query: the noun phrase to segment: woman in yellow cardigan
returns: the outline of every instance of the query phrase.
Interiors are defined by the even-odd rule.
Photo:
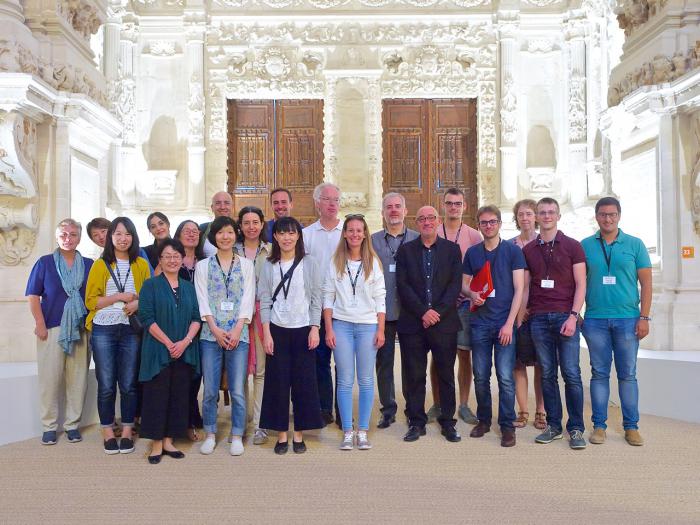
[[[135,315],[138,309],[138,295],[145,280],[150,277],[148,262],[139,256],[139,238],[133,223],[128,217],[116,217],[109,228],[103,254],[93,265],[89,274],[86,289],[86,306],[89,311],[85,326],[92,332],[91,339],[98,389],[98,411],[104,439],[104,452],[108,454],[127,454],[134,451],[132,432],[137,406],[137,383],[140,337],[131,327],[129,317]],[[117,443],[114,432],[116,389],[117,383],[119,387],[122,425],[121,441]]]

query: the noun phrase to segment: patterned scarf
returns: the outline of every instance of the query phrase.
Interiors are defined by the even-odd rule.
[[[73,343],[81,338],[80,327],[87,310],[80,295],[80,288],[84,279],[84,262],[80,253],[76,251],[73,266],[69,268],[58,247],[53,254],[54,261],[63,289],[68,297],[61,317],[59,343],[65,353],[71,355],[73,351]]]

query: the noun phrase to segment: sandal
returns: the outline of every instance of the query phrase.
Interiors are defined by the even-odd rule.
[[[528,421],[529,415],[529,413],[525,411],[520,411],[522,412],[518,412],[518,416],[516,420],[512,423],[515,428],[522,428],[526,426]]]
[[[546,413],[542,412],[536,412],[535,415],[535,419],[533,424],[535,428],[542,430],[545,429],[547,424],[546,419]]]
[[[197,442],[201,439],[198,433],[197,434],[197,429],[193,427],[192,427],[187,430],[187,431],[190,441]]]

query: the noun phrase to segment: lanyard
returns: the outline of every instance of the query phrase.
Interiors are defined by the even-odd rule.
[[[396,254],[403,244],[405,240],[406,236],[406,228],[404,228],[403,234],[400,234],[401,240],[396,250],[392,249],[388,240],[388,236],[389,236],[388,232],[385,232],[384,238],[386,246],[390,253],[393,260],[396,261]]]
[[[293,263],[289,270],[284,275],[282,270],[281,261],[279,262],[280,282],[285,301],[287,299],[288,295],[291,284],[293,273],[297,265]],[[285,289],[285,279],[287,281],[287,285]]]
[[[553,255],[555,244],[555,239],[548,243],[539,238],[538,243],[540,247],[540,251],[544,264],[545,264],[546,280],[549,280],[550,276],[550,263],[553,259]],[[548,258],[545,254],[545,244],[550,246]]]
[[[257,248],[255,257],[252,259],[255,261],[260,253],[262,248],[262,243],[259,243],[258,247]],[[245,245],[243,242],[242,249],[244,258],[248,259],[247,258]]]
[[[356,294],[356,287],[358,280],[360,274],[362,270],[362,264],[361,260],[355,275],[354,282],[353,280],[347,260],[346,261],[346,267],[353,293],[353,296],[357,295]]]
[[[127,284],[131,269],[130,264],[129,266],[123,283],[122,284],[121,277],[119,267],[119,265],[117,261],[115,261],[115,265],[118,278],[118,281],[117,285],[119,289],[119,293],[120,292],[124,293],[126,284]]]
[[[453,242],[457,244],[458,244],[458,242],[461,231],[463,224],[463,222],[461,222],[455,238]],[[442,226],[443,230],[444,238],[447,240],[449,240],[447,236],[446,228],[444,222]]]
[[[226,290],[226,294],[227,300],[229,297],[229,284],[231,279],[231,275],[234,265],[235,257],[231,262],[228,272],[228,274],[224,273],[224,272],[217,254],[215,256],[217,263],[219,266],[223,277]]]

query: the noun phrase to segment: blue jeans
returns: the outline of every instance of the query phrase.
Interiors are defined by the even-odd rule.
[[[623,418],[623,426],[625,430],[638,428],[639,415],[638,408],[638,386],[636,376],[636,364],[639,341],[635,333],[637,318],[600,319],[586,318],[581,329],[589,349],[592,377],[590,387],[592,406],[592,421],[595,428],[606,428],[607,412],[610,390],[609,380],[613,356],[618,380],[618,388]]]
[[[110,427],[114,424],[115,414],[116,388],[119,387],[121,416],[122,424],[126,426],[133,426],[137,405],[137,385],[140,338],[133,332],[128,324],[106,325],[93,324],[91,340],[96,377],[98,384],[97,404],[101,427]]]
[[[231,400],[231,435],[242,436],[246,426],[246,406],[244,390],[244,384],[247,373],[249,343],[240,342],[234,350],[224,350],[214,341],[200,340],[201,360],[204,389],[202,407],[203,427],[206,433],[217,433],[217,425],[218,399],[223,364],[225,363],[229,392]]]
[[[354,323],[333,319],[333,329],[336,339],[336,347],[334,351],[337,370],[337,396],[343,430],[348,431],[353,429],[353,401],[352,394],[356,368],[359,388],[359,403],[358,428],[364,430],[369,429],[369,422],[374,400],[374,372],[376,352],[373,342],[377,328],[377,324],[370,324]]]
[[[583,390],[579,363],[580,343],[580,334],[578,325],[573,336],[565,336],[560,333],[561,327],[569,317],[569,313],[544,313],[531,316],[530,321],[531,335],[536,348],[537,358],[542,367],[542,389],[548,425],[558,431],[562,431],[562,410],[557,371],[560,367],[565,384],[565,395],[568,415],[568,419],[566,427],[568,432],[575,430],[584,431],[583,412]]]
[[[499,341],[499,331],[502,325],[471,324],[471,335],[472,363],[474,379],[474,386],[477,402],[477,417],[480,422],[491,423],[492,415],[492,401],[490,383],[492,361],[495,362],[496,373],[499,389],[499,403],[498,424],[503,429],[512,429],[515,418],[515,389],[513,375],[513,369],[515,365],[515,343],[514,338],[509,345],[501,345]]]

